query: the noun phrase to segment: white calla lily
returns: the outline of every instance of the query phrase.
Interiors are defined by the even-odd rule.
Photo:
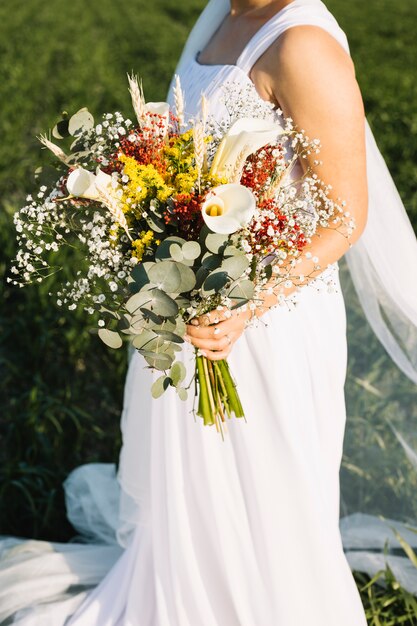
[[[221,185],[212,189],[202,206],[202,216],[209,229],[215,233],[224,234],[231,234],[242,228],[249,223],[253,216],[256,208],[256,200],[254,194],[245,186],[238,184],[228,183],[230,184]]]
[[[69,176],[67,182],[67,187],[68,191],[72,196],[85,198],[94,200],[98,200],[100,196],[96,184],[96,175],[83,168],[76,168]]]
[[[239,163],[243,169],[244,163],[248,156],[263,147],[277,140],[278,136],[285,132],[284,128],[276,122],[269,122],[262,119],[252,118],[241,118],[232,125],[220,143],[213,160],[211,167],[211,174],[216,176],[230,178],[233,174],[233,178],[240,179],[239,172],[234,171]]]
[[[85,169],[80,167],[74,170],[69,176],[67,182],[67,187],[68,191],[72,196],[94,200],[104,204],[110,211],[114,218],[125,230],[130,239],[126,219],[123,212],[117,190],[113,186],[113,178],[98,168],[96,175]]]

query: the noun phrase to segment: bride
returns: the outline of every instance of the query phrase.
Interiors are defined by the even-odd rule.
[[[191,404],[182,402],[170,390],[156,401],[149,394],[153,376],[136,352],[130,358],[122,419],[123,444],[117,478],[120,488],[120,507],[111,509],[112,479],[96,474],[98,467],[90,467],[93,499],[106,497],[107,512],[117,533],[118,546],[62,546],[52,555],[26,544],[8,543],[0,579],[5,582],[0,614],[23,626],[304,626],[366,626],[365,612],[343,548],[339,527],[339,477],[346,418],[344,391],[347,358],[345,305],[339,282],[338,262],[349,250],[345,239],[329,229],[314,237],[300,267],[300,275],[311,276],[307,285],[287,287],[283,305],[272,292],[254,311],[214,316],[188,328],[183,360],[191,360],[196,345],[212,360],[228,357],[238,385],[248,422],[230,420],[224,443],[215,431],[190,418]],[[332,185],[333,198],[343,198],[356,224],[349,260],[353,279],[361,282],[371,306],[361,301],[376,332],[371,305],[390,286],[394,300],[401,285],[388,285],[384,266],[375,251],[384,223],[383,209],[376,220],[369,166],[375,174],[376,148],[364,119],[363,105],[344,34],[321,0],[230,0],[211,0],[192,31],[177,69],[185,94],[187,116],[196,115],[204,92],[211,114],[220,122],[227,113],[224,91],[231,86],[240,99],[242,113],[268,110],[273,118],[289,117],[311,137],[320,137],[322,164],[315,168],[321,178]],[[412,369],[403,345],[387,339],[384,344],[403,371]],[[400,242],[416,256],[415,244],[405,220]],[[81,490],[74,495],[79,509],[91,507]],[[399,310],[406,295],[403,290],[397,301]],[[253,326],[246,323],[253,314],[259,318]],[[318,256],[321,269],[311,274]],[[378,179],[381,186],[387,175],[384,170]],[[299,163],[294,178],[306,165]],[[84,590],[101,579],[96,588]]]

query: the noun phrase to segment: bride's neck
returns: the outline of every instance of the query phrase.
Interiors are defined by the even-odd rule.
[[[287,3],[286,0],[230,0],[231,10],[230,12],[232,16],[237,16],[245,14],[254,13],[258,11],[268,7],[270,5],[284,5]]]

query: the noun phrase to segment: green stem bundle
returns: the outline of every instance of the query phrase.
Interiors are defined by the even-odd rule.
[[[218,432],[223,436],[223,431],[226,421],[226,417],[230,419],[233,414],[237,417],[245,417],[242,405],[236,388],[236,384],[232,377],[228,364],[226,360],[216,361],[212,361],[201,355],[196,355],[196,378],[198,394],[198,407],[197,414],[202,417],[205,425],[215,425]]]

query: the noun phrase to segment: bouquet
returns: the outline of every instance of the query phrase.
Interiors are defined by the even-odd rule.
[[[210,361],[196,350],[196,367],[188,384],[186,367],[179,357],[188,322],[218,308],[227,311],[249,306],[252,310],[277,285],[290,286],[299,259],[318,227],[347,228],[348,235],[354,226],[343,204],[330,200],[329,189],[308,169],[298,181],[289,175],[297,161],[320,149],[318,140],[310,140],[287,119],[283,125],[272,119],[234,115],[223,129],[210,116],[204,95],[198,117],[185,121],[183,92],[177,76],[172,110],[166,102],[146,102],[141,83],[132,75],[129,84],[136,121],[126,120],[120,112],[105,114],[97,125],[86,107],[59,121],[52,131],[53,138],[69,147],[62,147],[43,135],[39,139],[56,157],[56,170],[49,185],[41,184],[35,197],[27,196],[27,204],[15,214],[18,249],[10,280],[19,286],[44,279],[57,269],[50,265],[51,254],[68,245],[77,248],[86,260],[85,271],[77,270],[73,281],[60,286],[56,294],[58,305],[74,309],[81,305],[90,314],[98,313],[98,337],[111,348],[121,348],[126,337],[151,368],[162,372],[151,388],[156,399],[171,385],[184,401],[194,380],[198,416],[222,433],[226,418],[245,416],[227,361]]]

